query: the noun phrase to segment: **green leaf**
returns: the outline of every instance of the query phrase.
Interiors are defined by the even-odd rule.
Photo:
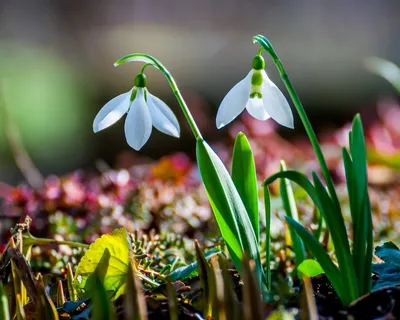
[[[378,274],[379,278],[378,279],[374,284],[372,289],[374,290],[374,291],[384,287],[399,286],[400,284],[400,268],[390,263],[381,263],[377,264],[373,264],[372,269],[374,273]]]
[[[2,284],[0,281],[0,319],[8,320],[10,319],[10,315],[8,305],[8,300]]]
[[[270,264],[271,258],[271,205],[270,195],[268,185],[268,184],[263,183],[264,196],[265,216],[266,220],[265,224],[266,242],[266,246],[265,250],[266,256],[266,275],[265,273],[266,280],[266,284],[268,291],[271,291],[272,284],[271,277],[271,268]]]
[[[302,261],[298,267],[298,271],[302,273],[306,276],[310,278],[312,277],[316,277],[317,276],[325,273],[321,266],[316,260],[311,259],[307,259],[303,261]]]
[[[116,299],[124,292],[126,284],[126,276],[128,271],[130,246],[127,231],[123,228],[114,230],[111,234],[104,235],[91,244],[79,263],[76,272],[73,284],[78,293],[79,297],[89,297],[91,292],[96,289],[95,271],[100,278],[105,290],[113,292],[112,300]]]
[[[294,182],[304,189],[308,195],[317,207],[320,208],[320,202],[317,194],[315,188],[309,180],[305,175],[297,171],[291,170],[285,170],[287,171],[282,171],[274,174],[264,180],[264,185],[270,184],[276,180],[277,179],[282,178],[286,178]]]
[[[180,267],[175,270],[169,274],[170,279],[174,282],[178,280],[184,280],[188,278],[192,278],[198,274],[198,265],[197,261],[196,261],[188,265]],[[209,259],[214,256],[221,251],[219,248],[213,248],[205,253],[204,255],[206,259]]]
[[[241,132],[239,132],[236,138],[234,147],[232,163],[232,179],[246,209],[253,227],[254,232],[258,242],[259,240],[259,221],[258,198],[258,187],[257,182],[256,169],[253,154],[249,143],[245,135]]]
[[[116,318],[115,317],[113,306],[110,301],[109,296],[103,285],[101,277],[95,271],[94,274],[93,279],[95,290],[91,291],[91,296],[93,307],[91,315],[91,320],[98,320],[107,319],[111,320]]]
[[[365,60],[365,65],[368,70],[382,77],[392,84],[395,88],[400,94],[400,69],[397,65],[390,61],[381,58],[375,57],[370,57]]]
[[[212,208],[222,235],[226,243],[236,268],[240,271],[242,262],[243,252],[247,251],[251,259],[255,261],[256,267],[256,272],[260,280],[263,273],[261,263],[258,243],[250,220],[243,203],[229,174],[222,162],[208,144],[203,140],[198,140],[196,151],[199,168],[204,185]]]
[[[150,64],[155,67],[155,68],[160,69],[158,60],[149,55],[140,53],[132,53],[134,54],[129,54],[118,59],[114,64],[115,67],[127,62],[141,62]]]
[[[314,183],[321,205],[321,213],[326,221],[327,227],[332,237],[332,240],[335,248],[335,252],[339,265],[343,279],[348,285],[349,289],[348,290],[353,300],[359,297],[359,288],[351,254],[346,230],[343,217],[341,212],[336,210],[336,208],[333,203],[321,181],[315,173],[313,173]]]
[[[386,242],[381,246],[377,246],[375,250],[375,253],[379,258],[388,263],[390,263],[399,268],[400,268],[400,251],[398,247],[392,242]]]
[[[290,180],[283,178],[280,182],[280,188],[283,205],[286,215],[299,222],[297,207]],[[293,228],[289,224],[290,237],[291,237],[296,260],[296,267],[305,259],[306,255],[304,245],[301,239],[297,234]],[[283,172],[287,170],[285,162],[282,159],[281,164],[281,171]]]
[[[135,261],[133,256],[134,255],[130,254],[129,259],[129,264],[127,280],[127,287],[126,292],[124,298],[124,319],[141,320],[147,320],[147,313],[146,302],[144,294],[142,288],[142,284],[138,276],[138,272],[136,269]]]
[[[347,283],[343,283],[339,270],[331,260],[329,256],[325,250],[321,245],[309,231],[300,224],[291,218],[286,216],[287,223],[293,227],[301,238],[307,248],[313,256],[319,263],[322,268],[325,272],[328,279],[336,291],[341,300],[346,304],[350,303],[353,300],[349,293],[349,291],[347,288]]]

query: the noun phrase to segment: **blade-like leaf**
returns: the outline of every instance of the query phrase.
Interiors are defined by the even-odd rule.
[[[256,264],[256,271],[261,281],[262,270],[258,243],[250,220],[243,203],[228,172],[220,159],[204,140],[198,140],[196,151],[198,163],[202,179],[211,205],[220,230],[229,250],[236,268],[241,271],[241,264],[243,252],[247,251]]]
[[[10,315],[8,305],[8,300],[4,290],[3,287],[2,283],[0,281],[0,319],[8,320],[10,319]]]
[[[348,285],[349,291],[353,300],[359,297],[359,288],[353,263],[346,230],[342,213],[335,210],[335,207],[326,190],[321,181],[315,173],[313,173],[314,183],[317,194],[321,204],[321,212],[326,222],[329,231],[331,235],[339,265],[340,272]]]
[[[211,318],[212,316],[213,298],[214,300],[213,293],[215,288],[212,288],[213,284],[215,287],[214,279],[211,279],[214,277],[212,268],[208,263],[198,244],[197,239],[195,242],[196,258],[198,265],[200,284],[202,289],[203,309],[203,315],[207,318]]]
[[[291,225],[296,231],[303,241],[307,248],[318,262],[325,272],[328,279],[336,291],[338,295],[345,304],[351,303],[352,299],[347,288],[347,284],[342,282],[342,279],[338,268],[334,265],[329,256],[321,245],[307,229],[297,222],[290,217],[286,217],[287,223]]]
[[[259,240],[259,222],[258,199],[258,191],[256,171],[253,154],[249,143],[245,135],[241,132],[239,132],[236,138],[234,147],[232,163],[232,179],[246,209],[253,227],[254,232],[258,242]]]
[[[134,258],[131,254],[129,257],[129,266],[127,278],[127,287],[125,296],[124,307],[124,318],[127,320],[146,320],[147,316],[146,303],[142,288],[141,282],[137,275],[136,270]]]
[[[281,178],[285,178],[290,180],[294,182],[304,189],[309,196],[317,207],[320,208],[320,202],[318,196],[314,187],[307,177],[303,174],[297,171],[291,170],[285,170],[287,171],[282,171],[274,174],[264,180],[264,185],[266,185],[270,184],[276,180],[277,179]]]
[[[266,220],[265,225],[266,225],[265,229],[266,237],[266,246],[265,250],[266,256],[266,285],[268,290],[271,291],[271,269],[270,265],[271,257],[271,208],[270,194],[269,191],[268,184],[264,184],[263,188],[264,192],[264,196],[265,216]]]
[[[352,183],[355,187],[352,196],[354,214],[352,212],[354,237],[353,251],[355,267],[357,273],[359,277],[360,294],[365,294],[369,292],[371,287],[372,247],[372,221],[368,191],[368,185],[365,142],[361,119],[358,114],[353,121],[350,143],[350,147],[353,164],[353,178]]]
[[[154,66],[155,68],[160,69],[159,65],[158,60],[157,60],[149,55],[141,53],[132,53],[134,54],[129,54],[118,59],[114,64],[114,66],[118,66],[124,63],[129,62],[141,62],[150,64]]]
[[[290,180],[286,179],[281,179],[280,184],[280,188],[283,205],[286,215],[299,222],[298,212]],[[301,239],[296,233],[294,229],[289,225],[290,235],[292,240],[293,248],[294,253],[295,251],[296,263],[297,267],[306,257],[304,245]],[[282,172],[287,170],[285,162],[282,159],[281,164],[281,170]]]

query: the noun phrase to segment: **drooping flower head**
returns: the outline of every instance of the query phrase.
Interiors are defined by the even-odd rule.
[[[142,72],[136,76],[133,88],[128,92],[120,95],[114,98],[104,105],[95,118],[93,124],[93,130],[95,133],[112,125],[116,122],[127,112],[127,116],[125,122],[125,135],[128,143],[134,150],[140,150],[148,140],[151,134],[153,125],[158,130],[166,134],[176,137],[180,137],[180,129],[179,124],[175,116],[169,107],[161,100],[150,93],[146,87],[146,77]]]
[[[265,71],[265,61],[261,55],[257,55],[253,60],[252,69],[245,78],[235,85],[227,94],[221,103],[217,114],[216,121],[217,128],[222,128],[232,121],[246,108],[250,115],[259,120],[266,120],[270,118],[274,119],[278,123],[289,128],[293,128],[293,116],[289,105],[285,97],[279,89],[269,78]]]

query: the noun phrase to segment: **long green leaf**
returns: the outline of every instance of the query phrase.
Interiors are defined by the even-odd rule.
[[[352,127],[350,145],[351,154],[353,162],[353,166],[355,191],[352,195],[354,204],[353,224],[354,242],[353,249],[354,259],[356,271],[359,277],[360,294],[364,294],[369,292],[371,288],[372,249],[372,220],[368,192],[367,164],[366,163],[366,149],[361,119],[359,115],[354,118]]]
[[[296,221],[299,222],[298,212],[290,180],[286,179],[281,179],[280,184],[280,188],[283,205],[286,215],[290,217]],[[296,260],[296,266],[297,268],[306,257],[304,245],[300,237],[296,233],[294,229],[289,225],[290,235],[292,240],[293,250],[295,254]],[[282,159],[281,164],[281,171],[283,172],[287,170],[285,162]]]
[[[243,203],[228,172],[222,162],[208,144],[203,140],[198,140],[196,151],[199,168],[206,191],[220,230],[229,250],[236,268],[240,271],[242,262],[243,252],[247,251],[251,259],[255,261],[256,267],[256,271],[259,277],[259,281],[261,281],[262,272],[260,256],[258,244],[252,225]]]
[[[313,185],[305,175],[297,171],[292,170],[288,170],[286,171],[282,171],[274,174],[264,180],[264,185],[266,185],[270,184],[276,180],[277,179],[281,178],[285,178],[290,180],[294,182],[304,189],[309,196],[317,207],[320,208],[320,202],[314,186]]]
[[[266,220],[265,225],[266,225],[265,229],[266,235],[266,246],[265,250],[266,254],[266,285],[268,290],[271,291],[271,269],[270,265],[271,257],[271,236],[270,238],[271,230],[271,204],[269,191],[268,186],[268,184],[264,184],[263,188],[264,192],[264,200],[265,212]]]
[[[9,320],[10,318],[10,314],[8,306],[8,300],[2,284],[0,281],[0,319]]]
[[[353,300],[359,297],[358,284],[353,264],[346,230],[343,217],[341,212],[335,210],[336,208],[333,203],[321,181],[315,173],[313,173],[314,182],[315,188],[321,203],[321,212],[326,222],[329,231],[331,235],[339,265],[339,268],[344,280],[348,285],[348,289]]]
[[[232,179],[246,209],[253,227],[254,232],[258,242],[259,240],[259,221],[258,198],[257,178],[255,164],[253,154],[249,143],[245,135],[241,132],[239,132],[236,138],[234,147],[232,163]]]
[[[341,300],[346,304],[350,303],[352,299],[347,288],[347,284],[343,282],[338,268],[334,265],[326,251],[310,232],[300,224],[291,218],[286,216],[286,222],[290,225],[295,229],[297,233],[302,239],[305,245],[324,270],[328,279],[336,291]]]

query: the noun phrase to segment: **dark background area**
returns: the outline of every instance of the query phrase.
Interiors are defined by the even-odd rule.
[[[280,56],[316,129],[321,130],[346,122],[358,111],[374,113],[376,101],[382,96],[395,95],[389,84],[366,70],[364,63],[367,57],[377,56],[400,64],[400,2],[396,0],[388,1],[321,1],[317,0],[297,1],[189,1],[185,0],[163,1],[57,1],[51,0],[33,1],[0,0],[0,104],[6,105],[12,125],[20,131],[22,140],[34,162],[43,174],[62,174],[80,168],[93,168],[97,159],[103,159],[113,167],[126,158],[133,159],[141,154],[156,158],[177,150],[194,153],[193,140],[171,91],[162,75],[154,69],[147,72],[149,90],[169,104],[176,114],[183,129],[181,139],[175,139],[154,131],[149,142],[140,154],[128,148],[124,138],[123,121],[96,135],[92,132],[92,122],[99,109],[111,98],[130,89],[141,64],[127,64],[114,69],[113,62],[125,54],[136,52],[150,53],[163,62],[174,76],[187,103],[204,134],[210,141],[224,138],[227,130],[217,131],[214,124],[217,107],[229,89],[247,74],[258,47],[252,44],[251,37],[261,32],[269,38]],[[14,163],[4,131],[4,121],[0,121],[0,181],[16,184],[23,178]],[[283,90],[282,83],[271,61],[267,58],[267,71],[272,80]],[[296,121],[297,128],[293,131],[282,129],[282,134],[288,137],[303,133],[300,122]]]

